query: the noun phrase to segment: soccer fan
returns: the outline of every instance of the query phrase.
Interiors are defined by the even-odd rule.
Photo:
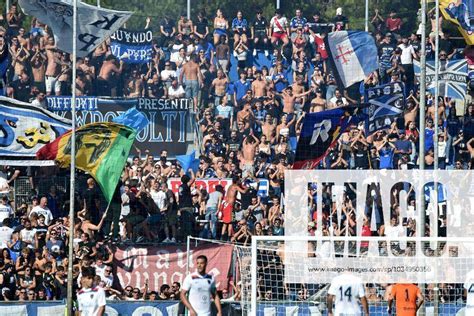
[[[188,275],[183,282],[181,294],[180,296],[183,303],[189,311],[190,316],[206,316],[211,315],[211,298],[213,299],[217,310],[217,316],[221,316],[222,314],[220,299],[216,292],[216,286],[214,278],[212,275],[206,273],[207,262],[207,256],[201,255],[196,258],[197,271]]]
[[[79,316],[103,316],[105,311],[106,299],[104,290],[102,288],[95,286],[94,279],[96,275],[95,268],[91,267],[83,267],[81,272],[82,276],[81,279],[82,289],[78,292],[77,296],[78,304]]]
[[[369,315],[369,311],[367,299],[365,295],[365,289],[361,279],[353,275],[345,273],[335,277],[332,281],[328,291],[327,302],[328,314],[329,316],[356,315],[362,315],[360,306],[359,305],[359,299],[364,311],[364,315]],[[335,305],[335,310],[333,313],[333,302]]]
[[[424,298],[418,286],[414,284],[394,284],[391,289],[388,300],[388,314],[391,315],[392,313],[392,309],[393,301],[396,300],[396,316],[415,316],[418,310],[424,302]]]

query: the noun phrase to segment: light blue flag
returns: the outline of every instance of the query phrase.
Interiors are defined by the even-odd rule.
[[[136,130],[137,134],[146,127],[149,123],[149,121],[145,115],[134,107],[128,110],[112,120],[113,122],[126,126],[130,127]]]
[[[200,160],[196,158],[195,157],[195,151],[194,151],[187,155],[178,155],[177,154],[176,159],[180,164],[185,173],[191,168],[196,173],[199,167]]]
[[[337,71],[337,76],[340,82],[346,87],[363,80],[371,73],[378,69],[378,53],[374,38],[369,33],[361,31],[338,31],[327,34],[329,35],[325,38],[326,47],[329,48],[331,59]]]

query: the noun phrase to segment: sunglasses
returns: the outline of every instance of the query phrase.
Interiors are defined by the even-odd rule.
[[[111,273],[113,271],[111,270],[105,270],[105,272],[107,272]]]
[[[133,291],[133,294],[139,294],[139,292],[137,291]]]

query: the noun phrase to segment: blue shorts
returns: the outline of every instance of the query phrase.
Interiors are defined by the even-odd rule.
[[[199,84],[198,80],[184,80],[185,86],[185,88],[186,98],[191,99],[189,98],[197,97],[198,96],[199,88]]]

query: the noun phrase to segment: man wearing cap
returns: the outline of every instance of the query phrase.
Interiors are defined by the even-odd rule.
[[[336,15],[334,19],[333,20],[334,25],[332,30],[333,32],[337,31],[341,31],[349,29],[348,18],[343,15],[343,9],[340,7],[336,9]]]
[[[254,46],[253,55],[256,56],[257,52],[257,46],[263,47],[265,50],[265,56],[269,56],[268,47],[268,22],[262,14],[262,10],[257,8],[256,18],[253,22],[251,26],[251,32],[252,38],[254,42]]]

